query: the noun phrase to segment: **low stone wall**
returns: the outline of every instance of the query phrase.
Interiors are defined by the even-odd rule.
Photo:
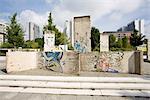
[[[7,58],[7,62],[6,69],[9,74],[9,72],[22,71],[36,68],[38,67],[38,52],[27,52],[17,51],[11,52],[12,51],[8,52],[7,51],[6,58]]]
[[[7,72],[18,71],[22,71],[40,67],[41,68],[46,68],[57,72],[70,73],[80,73],[80,71],[84,71],[91,72],[91,71],[96,72],[106,72],[125,73],[140,73],[141,65],[140,61],[142,61],[139,52],[104,52],[98,53],[100,52],[81,53],[81,54],[74,52],[47,52],[50,54],[46,54],[49,56],[49,62],[46,62],[46,59],[44,59],[43,54],[40,52],[30,52],[16,51],[14,52],[8,52],[7,55]]]
[[[63,70],[63,73],[77,73],[79,70],[79,54],[74,52],[64,52],[61,61],[60,59],[60,64]]]
[[[128,73],[130,68],[128,67],[133,67],[130,65],[133,65],[134,68],[134,59],[136,58],[132,57],[134,58],[132,59],[129,58],[135,55],[134,54],[134,52],[100,52],[102,53],[97,52],[93,52],[93,53],[80,54],[80,71],[96,71],[111,72]]]

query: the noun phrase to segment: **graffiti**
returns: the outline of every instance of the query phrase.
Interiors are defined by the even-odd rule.
[[[103,52],[105,53],[100,53],[100,55],[98,59],[97,63],[96,67],[97,66],[98,69],[99,67],[102,71],[107,72],[112,72],[116,73],[120,71],[121,69],[121,61],[123,58],[123,54],[124,56],[123,52],[113,52],[107,53]]]
[[[84,44],[77,41],[76,41],[74,46],[76,51],[79,53],[85,53],[86,51],[86,46]]]
[[[45,67],[50,70],[59,72],[63,72],[60,62],[61,58],[62,60],[63,52],[44,52],[42,53],[45,59]]]
[[[83,70],[99,71],[106,72],[115,72],[113,73],[121,72],[123,70],[121,64],[122,64],[121,60],[122,61],[124,54],[123,52],[104,52],[98,53],[98,52],[96,53],[82,54],[81,57],[81,61],[83,65],[81,65]]]

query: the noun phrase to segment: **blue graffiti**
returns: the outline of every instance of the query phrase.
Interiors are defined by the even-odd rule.
[[[63,55],[63,53],[61,52],[45,52],[48,59],[49,57],[49,60],[58,61],[60,61]]]
[[[120,73],[116,70],[111,68],[108,68],[106,72],[118,73]]]
[[[45,64],[47,69],[55,71],[56,70],[52,70],[55,69],[52,67],[56,67],[61,70],[58,71],[62,72],[61,63],[60,65],[60,60],[61,60],[63,56],[63,52],[43,52],[43,55],[45,59]]]
[[[75,43],[75,47],[74,45],[76,51],[80,53],[85,53],[86,51],[86,47],[82,45],[81,46],[81,42],[80,44],[77,40]]]

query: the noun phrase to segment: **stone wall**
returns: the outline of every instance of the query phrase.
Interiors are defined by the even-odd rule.
[[[147,53],[148,57],[148,60],[150,60],[150,39],[148,39],[148,45],[147,43],[148,47],[147,50],[148,48],[148,55]]]
[[[91,25],[90,16],[81,16],[79,17],[74,17],[74,47],[75,51],[82,53],[85,52],[91,52]]]
[[[60,63],[62,67],[64,73],[77,73],[79,70],[79,54],[74,52],[64,52],[62,59],[61,58]]]
[[[42,52],[44,53],[38,52],[27,52],[18,51],[14,52],[8,52],[7,55],[7,72],[18,71],[22,71],[40,67],[41,68],[45,68],[49,70],[57,72],[70,73],[80,73],[80,71],[84,71],[91,72],[91,71],[96,72],[106,72],[125,73],[140,73],[141,65],[140,61],[141,62],[142,61],[139,52],[100,52],[102,53],[97,52],[85,53],[80,54],[75,52],[46,52],[48,53]]]
[[[6,65],[6,69],[8,73],[10,72],[21,71],[33,69],[38,67],[38,52],[26,52],[18,51],[10,52],[12,51],[8,52],[7,51],[6,58],[7,58],[6,63],[7,61]]]
[[[128,73],[129,71],[129,65],[131,68],[130,64],[134,64],[134,58],[132,59],[129,58],[133,55],[134,55],[134,52],[105,52],[97,53],[99,52],[94,52],[92,53],[80,54],[80,69],[81,67],[80,71],[98,71],[109,72],[113,72]],[[133,61],[128,61],[131,60]]]
[[[79,63],[79,54],[74,52],[43,52],[43,59],[46,60],[42,63],[44,63],[42,67],[43,68],[47,68],[45,69],[51,70],[57,72],[70,73],[74,73],[78,72],[79,68],[78,69]]]
[[[107,34],[101,33],[100,36],[100,52],[108,52],[109,50],[109,34]]]

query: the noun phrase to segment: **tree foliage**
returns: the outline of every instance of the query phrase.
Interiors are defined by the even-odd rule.
[[[7,37],[8,41],[8,43],[13,45],[13,47],[22,47],[24,43],[23,31],[20,25],[21,24],[18,24],[16,19],[17,13],[16,13],[11,17],[11,21],[10,24],[7,28],[7,33],[8,33],[6,37]]]
[[[26,41],[24,45],[26,49],[27,48],[30,48],[35,49],[39,48],[39,44],[38,43],[34,41],[28,41],[30,40]]]
[[[134,30],[134,31],[131,35],[130,40],[130,44],[134,47],[138,46],[143,44],[144,42],[145,35],[143,35],[136,30]]]
[[[44,31],[48,30],[51,31],[55,32],[55,45],[59,45],[68,44],[67,36],[63,33],[59,31],[56,27],[57,26],[53,24],[52,14],[50,13],[49,12],[48,23],[49,24],[44,27]]]
[[[11,44],[7,42],[6,42],[2,44],[0,46],[2,48],[13,48],[13,44]]]
[[[109,46],[111,51],[131,51],[133,49],[130,44],[129,41],[129,39],[125,36],[124,38],[120,39],[116,39],[116,38],[113,34],[109,36]]]
[[[111,47],[115,47],[116,43],[116,37],[115,36],[111,34],[109,37],[109,46]]]
[[[98,29],[94,27],[92,27],[91,32],[91,41],[92,51],[99,51],[100,49],[100,34],[99,29]]]
[[[116,43],[116,47],[118,48],[122,48],[122,39],[118,39],[118,41]]]
[[[44,37],[42,38],[37,38],[36,37],[35,42],[38,43],[38,47],[42,49],[44,46]]]
[[[123,48],[127,48],[129,43],[128,42],[128,38],[125,36],[126,37],[122,38],[122,46]]]

